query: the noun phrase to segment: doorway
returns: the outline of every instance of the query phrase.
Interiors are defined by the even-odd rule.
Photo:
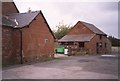
[[[84,48],[84,42],[79,42],[79,46],[80,48]]]

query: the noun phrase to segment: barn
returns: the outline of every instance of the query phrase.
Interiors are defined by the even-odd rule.
[[[24,13],[18,13],[18,10],[13,2],[3,2],[2,8],[4,8],[3,10],[2,23],[1,22],[2,28],[2,60],[3,64],[17,64],[27,62],[40,61],[54,56],[54,43],[55,37],[50,28],[42,12],[43,11],[31,11]],[[10,12],[6,12],[10,10],[7,9],[9,8],[11,9]]]
[[[106,34],[102,31],[92,24],[81,21],[78,21],[71,29],[66,35],[59,40],[57,41],[61,44],[60,45],[66,46],[64,47],[68,48],[70,53],[77,53],[92,54],[103,54],[110,53],[111,51],[111,42],[108,40],[107,35],[108,34]]]

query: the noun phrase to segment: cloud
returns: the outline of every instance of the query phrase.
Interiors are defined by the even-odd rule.
[[[107,10],[112,11],[118,11],[118,2],[110,2],[108,3],[102,3],[103,6],[101,6],[101,9],[105,10],[109,11]]]
[[[69,2],[64,3],[66,2],[61,3],[60,4],[58,3],[54,4],[56,5],[56,9],[59,10],[60,15],[64,18],[65,22],[67,19],[69,24],[70,23],[74,24],[79,20],[80,20],[84,21],[89,22],[95,25],[100,29],[104,31],[110,35],[113,35],[118,36],[118,31],[117,33],[118,27],[118,9],[117,5],[118,7],[117,3],[113,2],[103,2],[105,3],[101,2],[97,3],[93,2],[84,2],[80,3],[82,2],[78,3],[79,2],[75,3],[77,2],[70,3],[72,2],[67,3]],[[65,17],[69,17],[69,21],[67,18]],[[114,33],[113,31],[114,29]]]
[[[76,1],[68,2],[29,2],[31,1],[27,2],[18,2],[18,4],[16,0],[16,3],[18,8],[21,12],[25,12],[28,11],[28,8],[31,7],[31,9],[35,11],[36,10],[42,10],[43,13],[47,21],[51,28],[52,29],[56,29],[56,25],[58,25],[60,21],[62,21],[63,20],[65,24],[72,25],[72,26],[76,24],[79,20],[91,23],[95,25],[100,29],[109,35],[112,35],[117,37],[118,35],[118,3],[116,2],[74,2]]]

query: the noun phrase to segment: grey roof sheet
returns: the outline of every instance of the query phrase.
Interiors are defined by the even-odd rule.
[[[101,34],[106,35],[105,33],[92,24],[84,22],[81,22],[92,31],[97,34]]]
[[[15,21],[15,18],[18,23],[17,28],[25,27],[26,26],[30,24],[33,20],[40,12],[41,11],[34,11],[36,12],[23,13],[16,13],[7,15],[9,18],[10,19],[13,21]]]
[[[5,22],[3,21],[3,22],[0,22],[0,25],[5,25],[5,26],[13,27],[13,28],[21,28],[24,27],[30,24],[37,17],[38,14],[40,14],[43,18],[45,20],[45,23],[47,24],[48,27],[50,32],[51,32],[52,35],[53,35],[54,39],[56,39],[56,38],[53,33],[52,30],[50,28],[43,14],[41,11],[34,11],[34,12],[29,12],[29,13],[13,13],[13,14],[6,15],[6,17],[9,17],[5,21],[7,22]],[[15,22],[16,19],[17,23]],[[10,21],[9,23],[8,21]],[[2,16],[1,19],[2,19]],[[7,23],[8,22],[8,23]],[[18,24],[17,24],[18,23]]]
[[[86,42],[91,40],[95,35],[96,34],[84,34],[80,35],[66,35],[62,38],[59,40],[57,41],[60,42],[70,42],[75,41]]]
[[[15,27],[16,25],[16,23],[8,18],[9,17],[2,16],[1,18],[0,16],[0,20],[3,22],[0,22],[0,25],[3,25],[11,27]]]

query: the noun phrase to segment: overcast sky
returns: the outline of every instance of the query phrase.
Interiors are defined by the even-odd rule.
[[[55,30],[57,25],[61,22],[63,21],[64,24],[67,24],[73,26],[78,22],[76,21],[82,21],[87,22],[93,24],[104,32],[108,34],[113,36],[118,37],[118,3],[117,1],[119,0],[111,0],[111,2],[108,2],[108,0],[105,0],[101,2],[98,0],[97,1],[93,0],[91,2],[87,0],[78,1],[74,0],[75,1],[70,0],[69,2],[64,0],[60,1],[50,0],[52,1],[45,0],[47,1],[33,0],[20,0],[18,3],[18,0],[14,0],[16,5],[18,8],[20,12],[27,12],[29,8],[33,11],[39,10],[43,10],[42,11],[48,23],[52,30]],[[117,2],[112,2],[115,1]]]

